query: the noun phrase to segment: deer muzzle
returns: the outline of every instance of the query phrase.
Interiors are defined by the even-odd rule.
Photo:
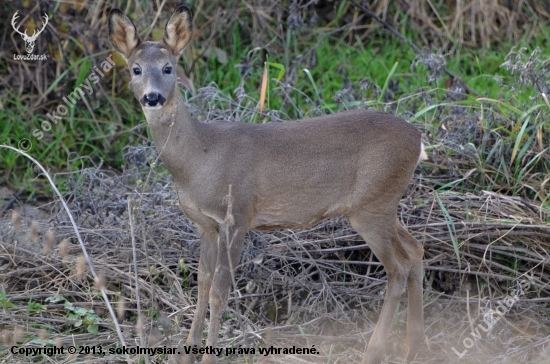
[[[145,94],[140,101],[145,108],[145,109],[150,110],[160,110],[166,101],[162,94],[155,92],[151,92],[146,94]]]

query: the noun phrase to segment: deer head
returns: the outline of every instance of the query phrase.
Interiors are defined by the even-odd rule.
[[[163,39],[159,42],[142,42],[139,38],[135,27],[129,19],[118,9],[112,9],[110,13],[109,28],[109,38],[112,45],[126,60],[132,74],[131,86],[135,96],[145,110],[160,110],[168,100],[173,99],[175,94],[180,92],[177,85],[176,65],[179,57],[192,38],[192,16],[190,10],[186,5],[179,6],[166,25]]]
[[[23,32],[19,31],[15,23],[18,17],[18,12],[17,10],[12,19],[11,25],[17,33],[21,35],[25,43],[25,47],[28,54],[32,53],[37,38],[45,28],[48,23],[49,18],[46,13],[43,17],[45,20],[42,27],[38,32],[35,29],[32,36],[26,35],[27,29]]]

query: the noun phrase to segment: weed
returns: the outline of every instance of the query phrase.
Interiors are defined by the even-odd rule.
[[[64,297],[57,295],[46,298],[45,302],[56,303],[60,303],[60,302],[64,304],[64,309],[68,311],[67,319],[74,321],[73,326],[78,329],[82,327],[86,328],[86,331],[92,334],[98,334],[98,323],[103,321],[95,312],[93,309],[87,309],[80,307],[75,306]]]

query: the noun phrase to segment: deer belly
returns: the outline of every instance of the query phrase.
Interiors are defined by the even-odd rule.
[[[281,199],[277,200],[265,200],[257,201],[252,225],[254,229],[261,230],[288,229],[306,228],[314,225],[334,216],[344,213],[346,209],[343,204],[327,205],[325,201],[318,201],[306,203],[285,201]]]

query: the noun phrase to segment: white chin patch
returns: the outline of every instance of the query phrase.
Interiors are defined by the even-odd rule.
[[[159,110],[163,107],[162,106],[161,104],[157,104],[156,106],[145,106],[143,107],[147,110]]]

